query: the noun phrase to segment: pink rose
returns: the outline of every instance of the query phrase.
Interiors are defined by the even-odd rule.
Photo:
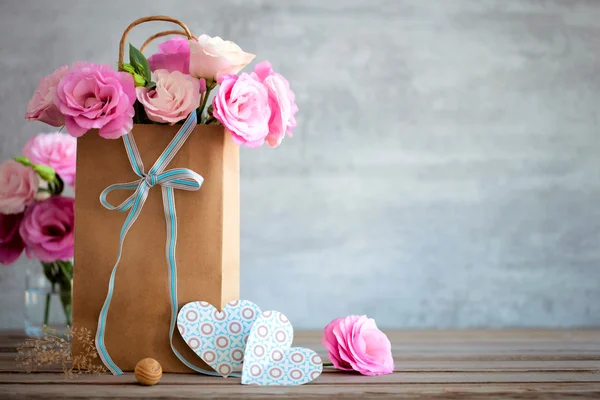
[[[269,95],[267,87],[260,81],[255,73],[244,73],[239,76],[235,75],[226,75],[219,79],[220,87],[213,101],[213,116],[222,123],[230,133],[237,144],[253,148],[261,146],[269,132],[269,123],[271,116],[271,110],[269,106]]]
[[[26,206],[33,202],[39,187],[40,181],[38,176],[32,169],[21,164],[13,160],[9,160],[0,165],[0,214],[17,214],[23,212]]]
[[[61,196],[53,196],[45,200],[36,203],[27,209],[19,230],[21,236],[25,243],[28,256],[37,258],[44,262],[51,262],[57,260],[68,260],[73,257],[74,247],[74,199]]]
[[[136,99],[133,77],[127,72],[115,72],[110,65],[103,65],[81,62],[74,64],[58,85],[55,100],[59,109],[65,116],[65,122],[67,129],[72,136],[79,137],[92,129],[99,129],[100,136],[109,139],[115,139],[130,132],[133,126],[134,109],[133,105]]]
[[[8,215],[0,214],[0,264],[9,265],[18,259],[24,248],[24,244],[19,232],[19,227],[23,218],[23,213],[15,214]]]
[[[190,54],[190,50],[188,40],[180,37],[176,37],[159,44],[159,52],[148,58],[148,62],[152,71],[161,69],[165,69],[170,72],[173,71],[179,71],[185,74],[189,74]]]
[[[269,133],[266,138],[267,144],[271,147],[278,147],[281,143],[286,133],[292,137],[292,128],[296,127],[296,122],[294,115],[298,110],[295,100],[295,94],[290,88],[289,82],[281,75],[273,71],[271,65],[268,61],[263,61],[255,66],[255,72],[260,80],[265,84],[269,92],[269,105],[271,109],[271,117],[269,123]]]
[[[147,115],[150,120],[157,122],[168,123],[172,125],[185,118],[199,106],[201,89],[201,84],[199,80],[190,76],[177,71],[170,72],[166,70],[163,69],[154,71],[154,75],[156,82],[156,87],[152,88],[136,87],[139,102],[143,104]]]
[[[57,133],[44,133],[36,135],[29,140],[23,149],[23,155],[27,157],[32,163],[51,166],[67,185],[73,185],[75,181],[76,159],[76,151],[77,139],[67,134],[55,132]]]
[[[347,317],[335,319],[325,327],[322,342],[328,351],[330,360],[336,368],[349,371],[354,370],[364,375],[378,375],[389,374],[394,371],[394,364],[390,342],[386,335],[378,329],[374,320],[365,316],[352,315]]]
[[[41,79],[35,92],[28,104],[25,118],[31,121],[35,120],[43,122],[53,126],[62,126],[65,122],[64,116],[59,110],[55,104],[55,97],[56,89],[61,79],[68,73],[68,66],[62,66],[57,69],[51,74]]]
[[[216,81],[222,76],[232,74],[236,74],[247,65],[255,58],[255,54],[245,53],[236,43],[229,41],[225,41],[219,37],[212,37],[204,34],[199,37],[197,41],[193,40],[189,40],[190,58],[190,66],[189,71],[192,76],[209,80]]]

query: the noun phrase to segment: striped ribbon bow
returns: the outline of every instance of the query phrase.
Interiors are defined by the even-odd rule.
[[[129,211],[120,233],[120,241],[117,259],[110,276],[108,293],[100,313],[95,341],[99,355],[106,367],[115,375],[123,374],[122,370],[115,364],[106,350],[104,340],[107,315],[113,294],[116,273],[122,253],[124,240],[127,233],[139,215],[151,188],[156,185],[161,185],[167,230],[166,247],[166,259],[169,271],[171,310],[171,317],[169,338],[171,347],[176,356],[187,366],[195,371],[209,375],[220,376],[214,372],[201,369],[188,362],[174,347],[173,340],[178,309],[177,294],[177,279],[175,255],[175,250],[177,238],[177,223],[174,199],[174,189],[193,191],[199,190],[203,182],[203,177],[193,171],[183,168],[164,170],[185,142],[197,124],[196,112],[192,112],[176,135],[149,171],[145,174],[143,164],[132,133],[124,135],[123,139],[128,157],[133,170],[139,179],[135,181],[110,185],[100,194],[100,202],[105,208],[122,212]],[[108,194],[115,190],[134,190],[133,194],[117,206],[111,205],[106,198]]]

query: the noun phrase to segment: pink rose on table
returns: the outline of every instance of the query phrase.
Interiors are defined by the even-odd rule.
[[[152,88],[136,87],[138,100],[144,105],[146,113],[150,120],[157,122],[166,123],[172,125],[185,118],[199,106],[201,90],[201,84],[200,80],[184,74],[179,71],[169,71],[163,69],[154,71],[154,75],[156,82],[156,87]]]
[[[386,335],[378,329],[374,320],[365,316],[352,315],[347,317],[335,319],[325,327],[322,342],[328,351],[330,360],[336,368],[349,371],[353,370],[365,375],[378,375],[389,374],[394,371],[394,363],[390,342]]]
[[[53,126],[60,126],[65,123],[65,119],[63,115],[55,104],[55,97],[56,89],[60,81],[68,72],[68,66],[62,66],[57,69],[51,74],[41,79],[35,92],[28,104],[25,118],[31,121],[37,120]]]
[[[255,58],[255,54],[245,53],[236,43],[229,41],[225,41],[219,37],[212,37],[204,34],[199,37],[197,41],[193,40],[189,40],[190,58],[190,66],[189,71],[192,76],[209,80],[216,81],[222,76],[232,74],[236,74],[247,65]]]
[[[134,109],[133,105],[136,99],[133,77],[127,72],[115,72],[110,65],[102,65],[90,63],[80,62],[74,64],[67,75],[63,77],[57,88],[55,101],[58,108],[65,116],[65,122],[67,130],[72,136],[79,137],[92,129],[99,129],[99,135],[108,139],[115,139],[130,132],[133,126]]]
[[[76,151],[77,139],[67,134],[55,132],[57,133],[42,133],[33,137],[28,141],[23,149],[23,155],[29,159],[32,163],[37,164],[46,165],[54,169],[65,183],[69,185],[73,185],[75,181],[76,163]]]
[[[185,74],[189,74],[190,54],[190,50],[188,40],[180,37],[176,37],[159,44],[159,52],[148,58],[148,62],[152,71],[164,69],[170,72],[173,71],[179,71]]]
[[[17,214],[23,212],[26,206],[33,202],[39,187],[40,181],[38,176],[32,169],[21,164],[13,160],[9,160],[0,165],[0,214]]]
[[[74,199],[61,196],[53,196],[45,200],[36,203],[27,209],[19,230],[21,236],[26,246],[26,250],[29,257],[34,257],[44,262],[51,262],[57,260],[68,260],[73,257],[74,249]]]
[[[24,248],[24,243],[19,233],[19,227],[23,218],[23,213],[15,214],[8,215],[0,214],[0,264],[9,265],[18,259]]]
[[[222,123],[230,133],[235,143],[252,148],[261,146],[269,132],[269,122],[271,115],[268,90],[264,84],[258,80],[256,74],[243,73],[239,77],[235,75],[228,75],[221,78],[219,89],[213,101],[213,116]]]
[[[296,122],[294,115],[298,110],[295,100],[295,94],[290,88],[289,82],[281,75],[273,71],[271,64],[267,61],[263,61],[255,66],[255,72],[260,80],[264,83],[268,90],[269,94],[269,106],[271,110],[271,116],[269,122],[269,132],[266,138],[267,144],[271,147],[278,147],[281,143],[286,133],[292,137],[292,128],[296,127]]]

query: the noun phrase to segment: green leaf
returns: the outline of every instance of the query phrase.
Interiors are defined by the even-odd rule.
[[[73,266],[71,262],[69,261],[56,260],[56,263],[60,269],[65,279],[63,280],[70,282],[73,278]]]
[[[146,83],[145,88],[154,88],[156,85],[156,83],[151,81],[150,81]]]
[[[52,283],[56,283],[56,282],[58,278],[58,272],[59,274],[58,268],[55,263],[49,262],[42,262],[43,268],[44,273],[47,279]]]
[[[133,67],[137,73],[141,75],[147,82],[151,81],[151,72],[150,67],[147,60],[143,54],[136,48],[130,44],[129,49],[129,54],[130,62]]]

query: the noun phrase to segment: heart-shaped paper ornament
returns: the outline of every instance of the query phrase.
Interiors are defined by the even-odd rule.
[[[310,382],[315,379],[321,374],[323,367],[321,358],[313,351],[307,348],[291,347],[293,339],[293,329],[291,324],[284,314],[276,311],[265,311],[257,318],[253,326],[247,343],[242,376],[242,384],[257,385],[280,385],[284,386],[299,385]]]
[[[185,342],[198,356],[223,377],[230,375],[242,362],[244,358],[244,351],[251,328],[261,311],[257,305],[249,301],[243,300],[236,300],[228,303],[220,313],[212,304],[203,301],[189,303],[183,306],[177,316],[178,329]]]

